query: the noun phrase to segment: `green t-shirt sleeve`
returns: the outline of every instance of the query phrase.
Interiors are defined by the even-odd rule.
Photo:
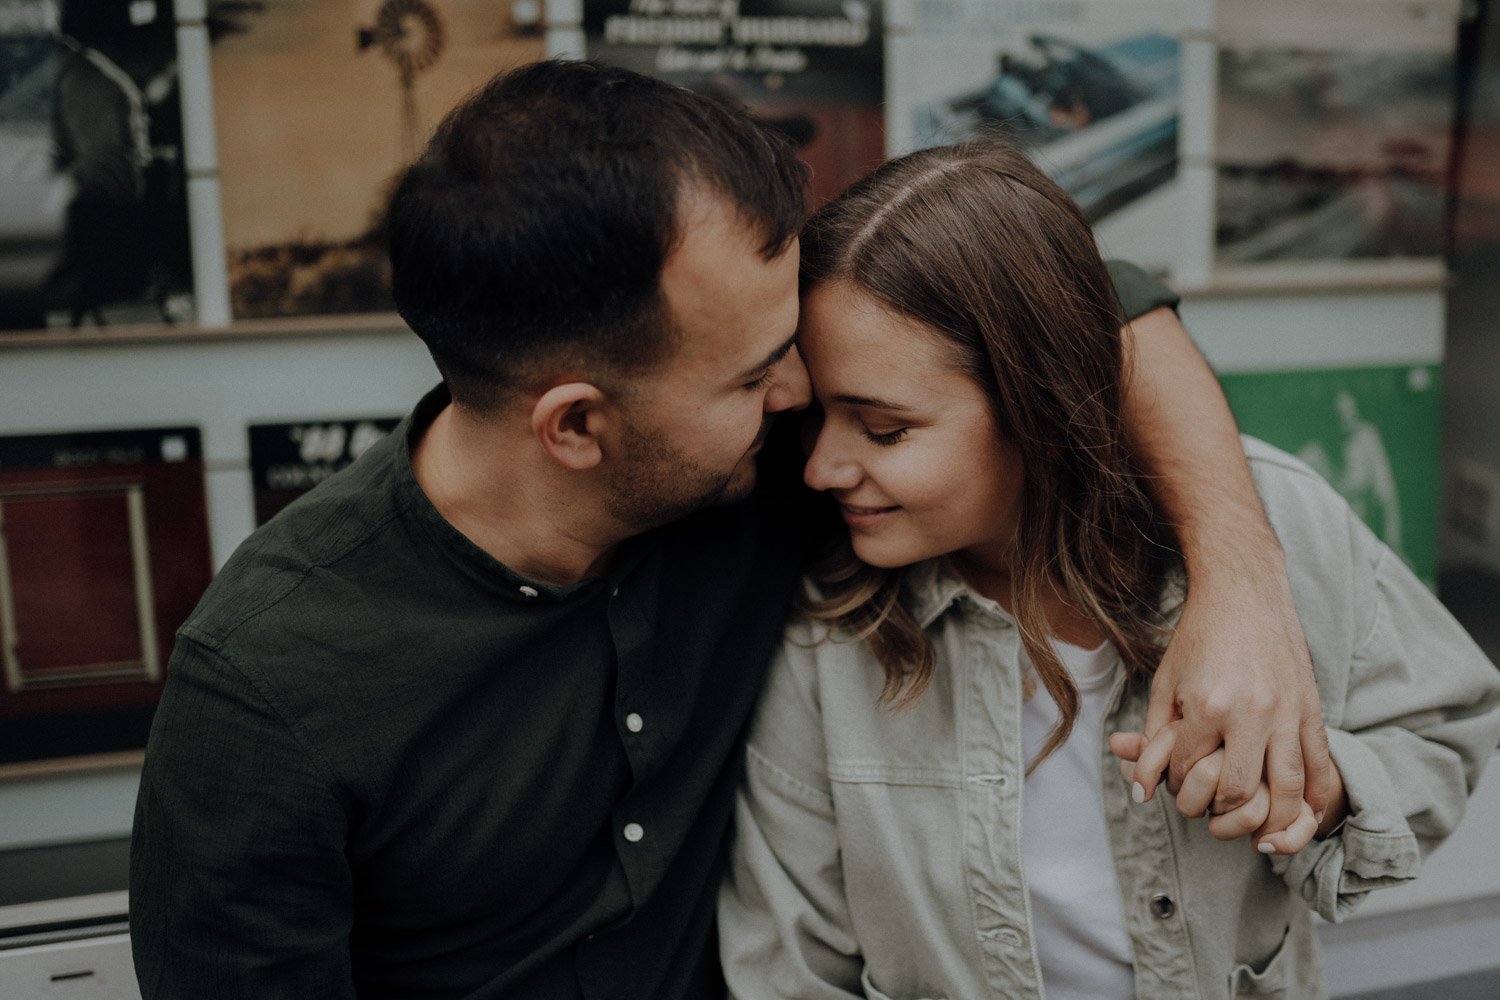
[[[1139,317],[1157,308],[1164,306],[1176,309],[1180,301],[1180,297],[1159,280],[1135,264],[1121,260],[1108,260],[1106,265],[1120,301],[1122,322]]]

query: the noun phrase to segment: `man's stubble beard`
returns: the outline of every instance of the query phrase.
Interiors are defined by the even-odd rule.
[[[626,463],[612,476],[606,502],[610,513],[629,527],[642,531],[678,520],[704,508],[734,503],[747,497],[754,487],[756,476],[753,457],[748,459],[748,466],[742,475],[739,470],[747,460],[744,455],[728,470],[709,470],[688,459],[659,432],[645,430],[628,423],[624,429]],[[757,441],[763,438],[769,425],[768,419]]]

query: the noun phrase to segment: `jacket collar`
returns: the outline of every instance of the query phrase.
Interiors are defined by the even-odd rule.
[[[997,614],[1014,623],[1014,618],[994,601],[978,593],[968,586],[946,557],[925,560],[909,568],[903,582],[908,607],[921,628],[925,630],[960,600],[966,600],[977,608]],[[1158,608],[1175,628],[1186,598],[1187,578],[1179,564],[1169,570]]]

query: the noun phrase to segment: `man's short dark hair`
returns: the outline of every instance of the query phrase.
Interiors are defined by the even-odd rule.
[[[761,253],[770,260],[786,247],[802,223],[807,170],[785,139],[738,108],[641,74],[588,62],[547,61],[500,74],[446,116],[420,159],[406,171],[392,198],[388,214],[394,297],[401,315],[428,347],[458,404],[485,413],[524,382],[536,364],[554,358],[620,372],[637,371],[668,358],[677,344],[658,285],[664,261],[678,237],[678,197],[688,183],[722,195],[737,206],[739,216],[762,237]]]

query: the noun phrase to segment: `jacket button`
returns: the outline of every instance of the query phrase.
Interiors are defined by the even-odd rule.
[[[1160,919],[1168,919],[1174,915],[1176,907],[1172,897],[1161,893],[1152,896],[1149,902],[1149,908],[1154,917]]]

